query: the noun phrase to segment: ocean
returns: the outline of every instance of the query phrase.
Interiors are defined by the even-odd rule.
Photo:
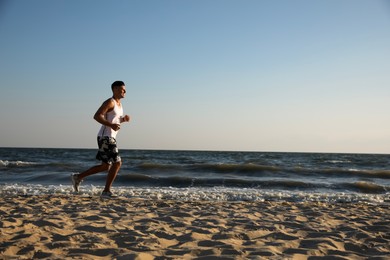
[[[304,202],[304,201],[341,202],[347,203],[362,202],[380,204],[390,204],[390,155],[380,154],[342,154],[318,153],[247,152],[187,151],[144,150],[120,150],[123,163],[112,190],[120,196],[159,199],[228,201],[261,201],[274,200]],[[37,148],[0,148],[0,192],[1,196],[20,195],[35,195],[46,194],[73,195],[70,177],[71,173],[80,172],[98,163],[95,158],[96,149],[59,149]],[[101,173],[86,178],[80,187],[80,196],[95,196],[99,195],[105,183],[106,173]]]

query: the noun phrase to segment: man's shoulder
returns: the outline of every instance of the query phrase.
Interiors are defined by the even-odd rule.
[[[114,105],[114,101],[113,98],[109,98],[102,103],[104,104],[109,105],[113,104],[111,105]]]

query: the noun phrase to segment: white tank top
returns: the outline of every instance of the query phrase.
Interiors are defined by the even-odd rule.
[[[106,120],[110,122],[111,123],[120,124],[120,119],[123,115],[123,110],[122,106],[118,106],[116,101],[112,99],[114,103],[114,109],[106,114]],[[98,136],[101,137],[106,136],[116,138],[118,131],[115,131],[110,127],[103,125],[102,125],[99,131]]]

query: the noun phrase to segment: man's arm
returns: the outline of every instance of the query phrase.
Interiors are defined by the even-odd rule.
[[[114,124],[106,120],[105,116],[107,112],[108,112],[114,109],[114,102],[112,99],[108,99],[103,103],[97,111],[94,116],[94,119],[101,124],[110,127],[114,130],[116,131],[119,130],[120,126],[120,124]]]

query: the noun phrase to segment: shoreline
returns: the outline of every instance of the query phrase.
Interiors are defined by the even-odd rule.
[[[280,202],[284,201],[293,203],[312,202],[327,203],[331,204],[336,203],[366,203],[376,205],[390,205],[390,193],[364,193],[341,191],[321,191],[287,190],[262,189],[254,188],[242,188],[218,186],[212,187],[169,187],[115,186],[114,191],[119,197],[130,199],[196,201],[208,201],[212,202],[221,201],[256,202],[273,201]],[[82,185],[79,193],[74,193],[73,189],[71,185],[53,184],[16,184],[0,184],[0,194],[2,197],[15,196],[39,196],[43,195],[48,196],[52,195],[57,196],[75,196],[92,197],[99,196],[104,187],[91,184]]]
[[[3,196],[0,200],[0,257],[15,259],[39,258],[62,259],[67,258],[90,259],[186,259],[214,257],[229,259],[306,259],[312,256],[331,256],[340,259],[366,259],[370,258],[385,259],[390,256],[390,234],[389,205],[372,205],[364,203],[335,203],[313,202],[259,201],[206,201],[158,200],[120,197],[113,199],[102,199],[98,196],[57,195]]]

